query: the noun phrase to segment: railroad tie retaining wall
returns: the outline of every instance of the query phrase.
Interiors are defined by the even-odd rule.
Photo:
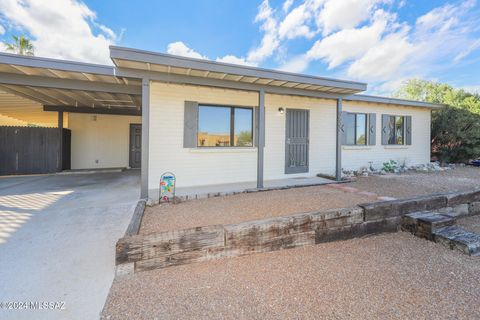
[[[145,235],[137,235],[126,236],[118,241],[116,247],[116,255],[117,275],[129,274],[135,272],[235,256],[286,249],[332,241],[353,238],[376,233],[398,231],[402,217],[406,214],[418,211],[438,210],[456,214],[458,216],[480,214],[480,188],[474,191],[431,195],[407,199],[361,204],[351,208],[344,208],[297,214],[283,217],[276,217],[227,225],[204,226],[188,229],[168,231]]]

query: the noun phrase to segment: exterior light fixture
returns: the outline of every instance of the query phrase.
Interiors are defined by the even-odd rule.
[[[282,107],[281,106],[278,110],[280,114],[284,114],[284,108]]]

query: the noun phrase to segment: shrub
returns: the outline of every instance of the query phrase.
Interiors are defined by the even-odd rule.
[[[393,173],[397,167],[397,162],[394,160],[390,160],[387,162],[383,163],[383,167],[382,170],[385,170],[383,171],[388,172]]]
[[[432,155],[443,163],[448,162],[467,162],[472,159],[480,158],[480,96],[477,94],[472,94],[462,90],[455,89],[449,85],[428,81],[412,79],[406,82],[394,95],[395,97],[430,102],[434,103],[445,104],[444,108],[432,111],[432,130],[431,134],[432,150]]]

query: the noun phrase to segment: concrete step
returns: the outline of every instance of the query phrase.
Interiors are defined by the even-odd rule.
[[[458,250],[466,254],[476,256],[480,256],[480,234],[473,233],[466,230],[460,227],[456,226],[449,226],[440,228],[433,232],[434,242],[440,243],[449,248]]]
[[[408,214],[403,217],[401,226],[402,230],[410,232],[419,237],[425,238],[433,241],[433,233],[437,230],[444,227],[454,225],[456,221],[454,217],[436,212],[426,211],[416,212]]]

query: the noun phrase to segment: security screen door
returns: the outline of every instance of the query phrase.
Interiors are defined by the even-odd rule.
[[[309,110],[295,109],[286,109],[286,143],[285,148],[286,152],[285,167],[285,173],[288,174],[308,172],[309,168]]]

